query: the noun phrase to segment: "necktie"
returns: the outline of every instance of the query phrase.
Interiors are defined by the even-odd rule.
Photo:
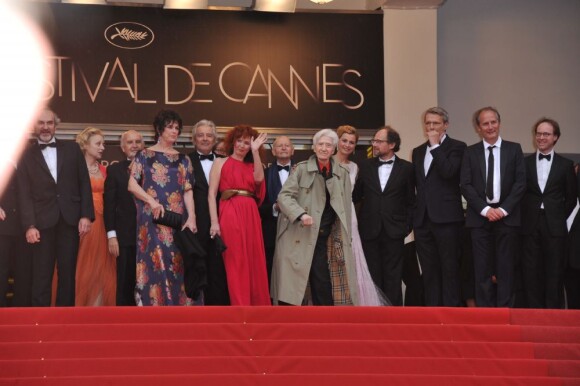
[[[377,166],[380,167],[384,165],[388,165],[393,164],[394,161],[393,160],[385,161],[379,160]]]
[[[493,150],[496,146],[489,146],[488,148],[489,152],[488,159],[488,169],[486,185],[486,195],[489,200],[493,200],[494,196],[494,159]]]
[[[547,155],[540,153],[539,154],[539,160],[541,161],[543,159],[547,159],[545,160],[550,161],[551,159],[551,154],[547,154]]]
[[[199,157],[200,161],[204,160],[208,160],[213,161],[214,159],[214,155],[212,154],[204,155],[200,154]]]
[[[40,143],[38,144],[41,150],[43,150],[47,148],[47,147],[51,147],[56,148],[56,142],[53,142],[49,143]]]
[[[327,177],[327,168],[325,167],[324,166],[321,170],[320,174],[326,179]]]
[[[290,168],[289,165],[284,166],[278,165],[277,166],[277,171],[285,170],[285,171],[289,172]]]

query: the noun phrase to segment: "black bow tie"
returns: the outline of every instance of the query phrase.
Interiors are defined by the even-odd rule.
[[[547,159],[545,160],[550,161],[551,159],[551,154],[543,155],[545,154],[539,153],[539,160],[541,161],[543,159]]]
[[[38,143],[39,146],[41,150],[43,150],[47,148],[47,147],[51,147],[56,148],[56,142],[53,142],[49,143]]]
[[[214,155],[212,154],[204,155],[200,154],[199,157],[200,161],[204,160],[208,160],[213,161],[214,159]]]
[[[278,165],[277,166],[277,171],[285,170],[285,171],[289,172],[290,168],[289,165],[284,166]]]
[[[380,167],[384,165],[388,165],[393,164],[394,161],[393,160],[383,161],[379,159],[378,162],[377,166]]]

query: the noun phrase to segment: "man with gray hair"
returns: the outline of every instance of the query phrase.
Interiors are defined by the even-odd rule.
[[[210,227],[211,223],[209,211],[208,199],[209,179],[210,171],[216,155],[213,151],[217,138],[217,130],[213,121],[203,119],[195,124],[192,131],[192,140],[195,150],[189,154],[193,168],[192,181],[196,219],[198,231],[196,235],[206,252],[207,286],[204,292],[204,305],[230,305],[224,262],[220,256],[216,256],[215,242],[210,236]],[[219,195],[216,201],[219,206]]]
[[[128,192],[129,167],[136,154],[143,148],[143,140],[141,134],[134,130],[130,130],[123,133],[120,140],[121,149],[127,158],[111,165],[107,169],[107,175],[104,186],[104,220],[107,233],[109,253],[117,258],[117,272],[116,305],[121,306],[135,306],[135,298],[134,293],[136,282],[136,209],[132,194]]]
[[[413,149],[412,156],[415,172],[417,203],[414,215],[414,231],[417,253],[420,261],[425,292],[425,306],[460,306],[460,277],[459,272],[461,248],[461,236],[464,220],[459,180],[461,163],[466,144],[450,137],[447,133],[449,123],[448,112],[439,107],[432,107],[423,113],[424,134],[428,141]]]

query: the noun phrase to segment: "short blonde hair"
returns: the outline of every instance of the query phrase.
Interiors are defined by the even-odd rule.
[[[88,145],[90,138],[96,135],[99,135],[104,138],[104,136],[101,130],[97,128],[91,127],[87,127],[76,136],[76,141],[79,145],[82,151],[84,152],[86,146]]]

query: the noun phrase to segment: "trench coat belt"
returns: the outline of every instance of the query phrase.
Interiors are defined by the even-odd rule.
[[[226,189],[228,190],[224,190],[221,194],[221,200],[227,200],[237,195],[246,197],[250,197],[255,198],[255,195],[251,192],[246,190],[238,189]]]

